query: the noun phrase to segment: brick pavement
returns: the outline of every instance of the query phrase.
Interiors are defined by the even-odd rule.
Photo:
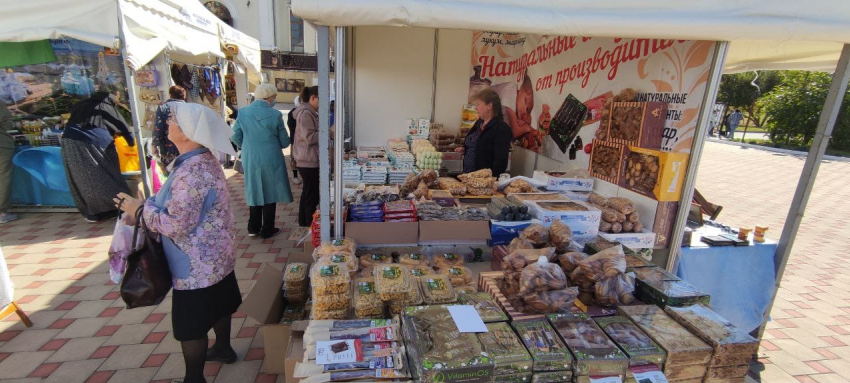
[[[0,226],[0,241],[16,286],[15,297],[36,324],[27,330],[13,317],[0,322],[0,383],[25,382],[168,382],[183,375],[183,362],[179,345],[171,335],[169,298],[157,307],[125,310],[114,285],[109,282],[106,256],[113,223],[88,224],[77,214],[25,214],[18,222]],[[849,382],[850,378],[850,280],[844,254],[850,252],[850,232],[845,227],[850,207],[840,202],[850,200],[850,190],[844,188],[850,169],[849,163],[825,163],[817,183],[773,315],[762,345],[760,362],[753,365],[750,379],[771,383],[798,382]],[[709,141],[700,169],[698,188],[710,201],[725,206],[720,220],[731,225],[770,225],[769,237],[778,237],[804,161],[799,158]],[[295,244],[286,237],[296,225],[297,203],[279,205],[277,221],[286,232],[271,240],[246,237],[247,212],[241,175],[226,171],[239,233],[237,276],[243,295],[252,288],[258,268],[265,262],[281,267]],[[263,373],[262,331],[257,322],[238,313],[233,319],[233,343],[240,360],[232,365],[208,363],[205,373],[210,383],[282,382],[284,378]],[[292,184],[294,195],[300,195],[300,187]]]
[[[774,308],[761,345],[759,362],[753,365],[750,376],[768,383],[801,382],[850,382],[850,262],[845,255],[850,251],[850,231],[846,224],[850,215],[850,191],[847,187],[850,163],[824,161],[821,166]],[[805,159],[801,157],[781,154],[724,143],[708,142],[699,170],[697,188],[710,201],[725,207],[718,220],[733,227],[763,225],[769,226],[768,237],[779,239]]]

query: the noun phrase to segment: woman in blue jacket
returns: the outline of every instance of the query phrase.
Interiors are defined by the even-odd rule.
[[[263,238],[269,238],[279,233],[280,229],[274,227],[276,207],[276,203],[289,203],[293,201],[284,156],[282,150],[291,144],[281,113],[273,108],[277,93],[276,88],[269,84],[260,84],[254,92],[256,99],[252,104],[239,110],[238,117],[234,125],[234,133],[231,139],[241,150],[246,192],[246,201],[249,207],[248,235],[253,236],[259,235]]]

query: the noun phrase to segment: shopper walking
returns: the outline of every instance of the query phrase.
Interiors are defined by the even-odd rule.
[[[312,222],[312,217],[319,203],[319,142],[318,111],[319,103],[317,86],[303,88],[300,97],[301,102],[294,112],[297,126],[295,134],[292,155],[297,163],[299,172],[303,180],[303,187],[300,201],[298,219],[299,226],[304,227],[310,226]]]
[[[249,215],[248,230],[249,236],[259,235],[263,238],[269,238],[279,233],[281,228],[274,228],[276,203],[288,203],[293,201],[284,156],[282,150],[290,145],[290,140],[280,112],[273,108],[277,94],[276,88],[269,84],[260,84],[255,91],[256,100],[250,105],[241,109],[233,129],[232,141],[241,148],[241,159],[243,164],[247,202],[249,206]]]
[[[231,317],[242,302],[234,271],[236,255],[234,220],[224,174],[212,150],[234,155],[234,151],[228,139],[231,129],[213,110],[198,104],[174,104],[168,121],[169,131],[168,137],[177,147],[180,154],[174,161],[172,174],[154,198],[143,201],[122,193],[112,201],[124,211],[132,214],[141,208],[145,223],[151,232],[160,234],[172,276],[173,289],[172,324],[174,336],[181,344],[186,369],[184,383],[206,382],[203,376],[205,361],[216,361],[229,364],[236,362],[237,356],[230,343]],[[208,350],[208,333],[212,328],[217,336],[214,346]]]
[[[115,217],[118,212],[110,201],[118,193],[131,193],[121,172],[113,135],[122,135],[130,146],[135,145],[135,141],[117,107],[116,97],[106,92],[98,92],[88,99],[80,102],[72,110],[61,140],[63,164],[71,193],[78,211],[90,222],[96,222]]]
[[[168,122],[169,110],[171,106],[177,103],[185,103],[186,97],[186,90],[177,84],[169,88],[169,99],[157,108],[152,138],[153,148],[152,153],[156,159],[157,164],[160,166],[164,174],[169,174],[167,167],[179,154],[176,146],[168,138]]]
[[[15,145],[14,140],[9,131],[14,129],[11,112],[7,108],[6,104],[0,101],[0,224],[6,223],[17,219],[19,215],[7,212],[11,205],[12,183],[13,166],[12,159],[15,153]]]
[[[727,117],[728,124],[727,137],[730,140],[734,140],[734,135],[737,128],[744,117],[737,108],[734,113],[733,113]]]

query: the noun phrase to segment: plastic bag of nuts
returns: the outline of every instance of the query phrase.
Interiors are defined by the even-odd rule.
[[[579,267],[590,280],[597,281],[607,278],[613,277],[619,274],[625,273],[627,265],[622,247],[622,244],[618,246],[604,250],[580,262]]]
[[[588,256],[587,254],[580,252],[570,252],[558,255],[557,260],[562,269],[566,273],[572,273],[578,266],[579,262],[585,260]]]
[[[576,286],[564,289],[540,292],[534,292],[523,295],[523,299],[525,303],[531,311],[544,314],[551,313],[563,313],[570,312],[576,309],[575,301],[579,294],[579,290]]]
[[[618,274],[612,277],[601,280],[595,284],[595,300],[598,305],[611,307],[609,306],[626,305],[631,304],[635,299],[634,295],[635,287],[635,279],[632,273]]]
[[[520,283],[520,294],[525,295],[530,293],[554,290],[561,290],[566,288],[568,283],[565,274],[558,265],[549,262],[546,257],[540,257],[538,262],[527,267],[521,272]]]
[[[526,240],[519,238],[514,238],[510,243],[508,249],[508,254],[512,253],[519,249],[535,249],[532,243]]]
[[[549,227],[549,234],[550,242],[555,248],[558,253],[566,252],[569,248],[573,233],[571,228],[559,219],[555,219]]]
[[[548,248],[536,249],[518,249],[511,253],[502,260],[502,269],[507,272],[510,271],[520,271],[532,264],[537,262],[540,257],[544,257],[548,259],[553,257],[555,253],[555,248],[549,247]]]
[[[536,223],[528,226],[520,233],[519,238],[525,240],[529,242],[536,247],[542,247],[547,245],[549,241],[549,232],[545,226]]]

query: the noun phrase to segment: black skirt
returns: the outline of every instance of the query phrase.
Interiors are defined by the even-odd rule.
[[[199,339],[206,337],[209,331],[217,321],[223,317],[228,317],[236,312],[242,301],[241,295],[234,272],[232,272],[223,279],[210,287],[193,290],[173,290],[172,325],[175,339],[179,341],[187,341]]]

